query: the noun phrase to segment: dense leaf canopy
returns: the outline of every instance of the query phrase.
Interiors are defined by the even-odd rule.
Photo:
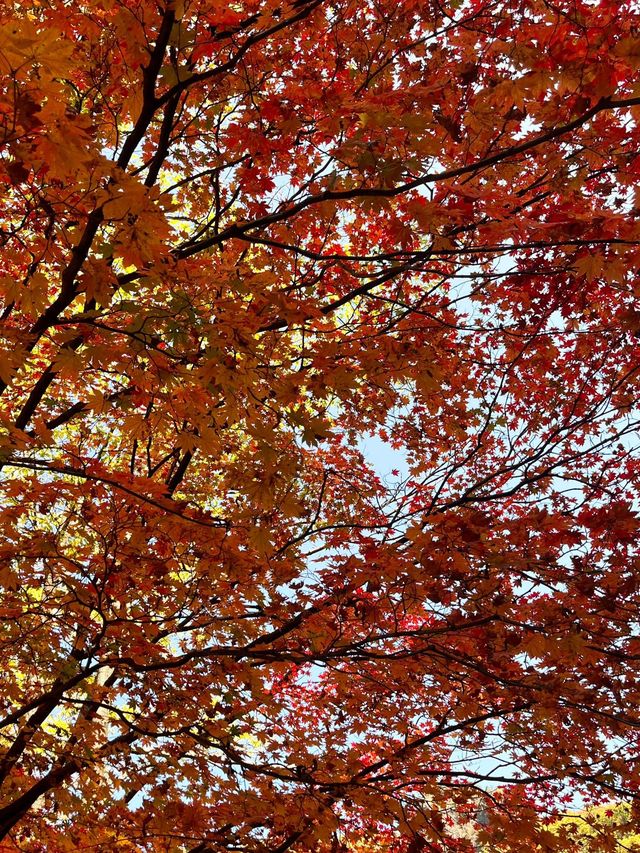
[[[567,809],[621,799],[629,803],[624,832],[633,835],[640,780],[638,427],[640,379],[640,8],[630,0],[23,0],[6,0],[0,11],[0,468],[0,749],[0,849],[56,851],[405,851],[541,851],[585,849],[558,820]],[[607,833],[594,833],[589,849],[614,849]]]

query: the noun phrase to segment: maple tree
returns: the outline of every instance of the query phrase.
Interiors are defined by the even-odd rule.
[[[0,850],[284,851],[288,850],[501,851],[585,849],[557,820],[573,804],[626,800],[625,833],[637,831],[640,777],[638,427],[640,296],[640,8],[631,0],[254,0],[13,0],[0,9],[0,211],[2,323],[0,334],[0,650]],[[399,463],[374,464],[365,447],[373,434]],[[610,834],[593,832],[588,849],[614,849]]]

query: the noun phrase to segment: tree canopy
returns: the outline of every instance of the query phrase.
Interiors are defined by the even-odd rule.
[[[586,841],[556,829],[567,809],[624,799],[627,837],[638,827],[640,607],[638,394],[640,390],[640,8],[635,0],[7,0],[0,10],[0,586],[0,848],[9,851],[137,851],[189,853],[381,850],[409,853],[582,850]],[[611,850],[611,837],[595,832],[588,850]]]
[[[629,804],[610,804],[569,814],[552,826],[552,830],[560,835],[566,833],[571,840],[578,843],[578,850],[584,853],[594,850],[609,850],[613,853],[627,853],[640,850],[640,836],[636,833],[629,834],[628,829],[629,825],[637,827],[637,822],[634,818]]]

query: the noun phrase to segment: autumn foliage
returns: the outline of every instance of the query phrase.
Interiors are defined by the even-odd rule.
[[[0,850],[285,853],[291,851],[430,853],[615,850],[611,832],[571,833],[560,816],[572,809],[624,801],[624,837],[638,832],[640,785],[640,561],[638,400],[640,392],[640,8],[635,0],[7,0],[0,9],[0,588]]]

